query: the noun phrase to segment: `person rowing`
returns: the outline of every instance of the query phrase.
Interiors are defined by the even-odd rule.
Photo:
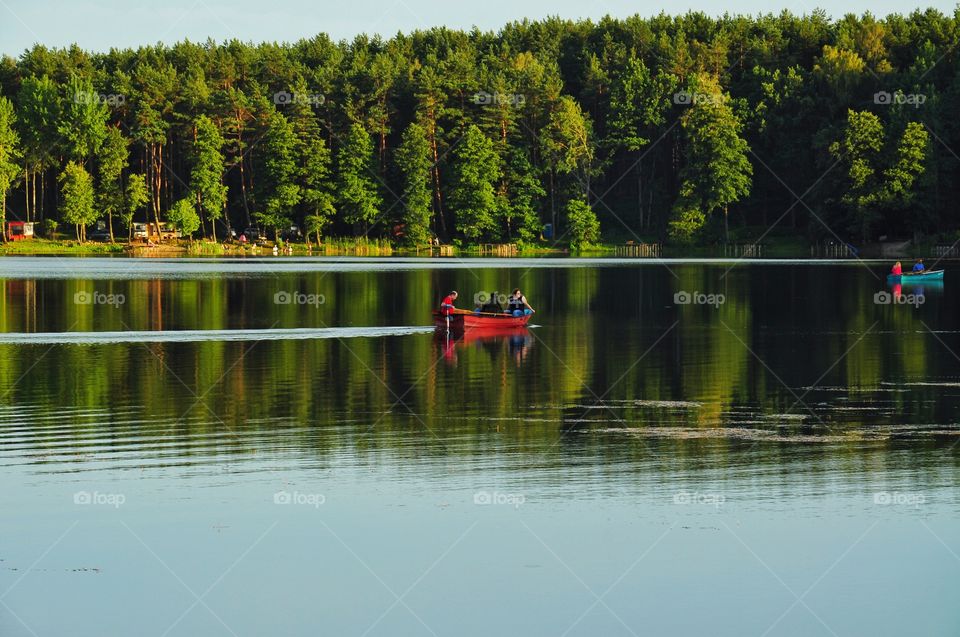
[[[440,313],[448,317],[452,315],[456,312],[455,302],[458,296],[457,291],[452,291],[442,299],[440,306]]]
[[[507,309],[507,313],[518,316],[535,313],[535,310],[530,306],[525,297],[519,288],[516,288],[513,292],[508,300]]]
[[[925,267],[923,263],[923,259],[921,258],[916,260],[916,262],[912,269],[913,272],[916,273],[925,272]]]

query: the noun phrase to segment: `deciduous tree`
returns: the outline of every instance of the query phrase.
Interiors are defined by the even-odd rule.
[[[74,161],[70,161],[60,176],[61,190],[60,212],[63,220],[75,226],[77,241],[86,241],[86,226],[94,222],[97,216],[94,206],[94,187],[92,178],[82,165]]]

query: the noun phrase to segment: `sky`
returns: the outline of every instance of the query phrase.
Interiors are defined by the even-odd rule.
[[[290,42],[325,31],[337,41],[360,33],[388,35],[436,26],[467,29],[476,26],[484,30],[496,30],[507,22],[526,18],[537,19],[552,15],[570,18],[624,17],[635,14],[650,16],[664,11],[672,14],[695,10],[718,16],[724,12],[750,14],[788,10],[798,14],[811,13],[818,0],[779,0],[778,4],[762,0],[676,0],[666,4],[640,0],[367,0],[119,0],[0,0],[0,54],[17,56],[37,42],[53,48],[76,43],[88,50],[99,51],[187,39],[195,41],[237,39],[256,42],[265,41]],[[819,1],[830,17],[869,11],[878,15],[932,7],[951,14],[956,0],[933,0],[919,4],[889,0],[838,0],[825,4]]]

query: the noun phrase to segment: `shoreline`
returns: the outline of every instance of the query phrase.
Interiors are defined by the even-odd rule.
[[[875,249],[865,249],[861,255],[837,253],[819,249],[816,245],[794,240],[764,242],[759,250],[750,250],[751,244],[699,246],[658,246],[658,255],[636,255],[624,253],[624,248],[630,248],[634,244],[606,243],[575,251],[563,246],[505,244],[504,248],[487,245],[456,246],[452,245],[419,247],[398,246],[379,240],[364,242],[346,239],[332,239],[321,245],[302,243],[288,244],[274,253],[273,242],[242,246],[236,243],[218,243],[210,241],[177,241],[153,245],[122,242],[80,242],[36,238],[28,240],[0,243],[0,257],[26,256],[168,258],[199,258],[340,257],[462,259],[585,258],[621,259],[629,261],[720,260],[727,262],[748,261],[882,261],[910,259],[915,255],[933,259],[934,244],[919,245],[910,254],[898,255],[881,254]]]

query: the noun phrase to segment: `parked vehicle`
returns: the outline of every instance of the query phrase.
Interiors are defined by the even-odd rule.
[[[109,230],[105,228],[99,228],[87,234],[87,239],[92,241],[96,241],[105,242],[111,239]]]
[[[258,241],[263,238],[259,229],[254,227],[247,227],[243,233],[249,242],[254,242]]]
[[[303,236],[299,228],[295,225],[291,225],[290,227],[285,230],[281,233],[281,238],[285,241],[289,242],[296,241],[302,241]]]
[[[133,223],[131,227],[132,229],[132,235],[133,239],[145,240],[149,238],[150,233],[149,231],[148,224],[144,223]]]
[[[12,241],[31,239],[34,237],[34,222],[12,221],[7,223],[7,237]]]
[[[181,232],[177,228],[166,222],[162,222],[159,224],[160,228],[160,238],[164,240],[181,238]]]

